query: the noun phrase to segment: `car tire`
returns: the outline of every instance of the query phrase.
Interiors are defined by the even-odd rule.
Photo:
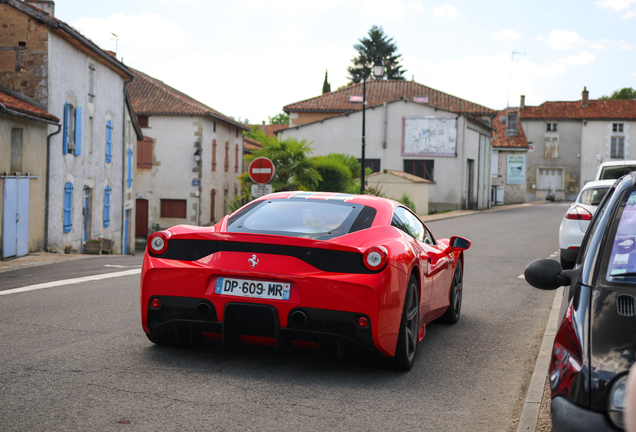
[[[450,291],[450,303],[448,308],[444,314],[440,319],[441,322],[449,324],[453,324],[457,323],[460,317],[463,294],[463,271],[462,260],[460,259],[457,264]]]
[[[419,300],[418,285],[416,277],[412,275],[409,280],[404,301],[403,309],[395,355],[390,360],[390,366],[394,369],[404,371],[410,370],[413,364],[416,355],[417,345],[419,337]]]
[[[562,254],[560,256],[560,261],[562,269],[570,269],[574,268],[575,262],[569,261],[565,259],[564,258]]]

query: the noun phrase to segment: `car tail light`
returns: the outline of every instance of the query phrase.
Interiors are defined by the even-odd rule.
[[[152,233],[149,237],[147,243],[148,250],[155,255],[161,255],[167,250],[169,237],[168,233],[165,231],[157,231],[159,232]]]
[[[565,316],[557,333],[555,339],[550,367],[550,380],[552,395],[553,398],[558,395],[568,396],[579,373],[582,367],[582,352],[579,339],[577,335],[572,313],[572,304],[567,309]]]
[[[577,220],[591,220],[592,215],[589,211],[582,207],[578,206],[574,206],[568,210],[565,216],[566,219]]]
[[[388,252],[386,248],[382,246],[373,246],[366,250],[363,255],[363,262],[366,267],[370,270],[375,271],[381,270],[386,264],[388,260]]]

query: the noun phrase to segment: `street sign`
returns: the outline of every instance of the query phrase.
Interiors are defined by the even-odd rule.
[[[263,157],[258,157],[251,162],[249,166],[248,171],[250,177],[255,183],[264,184],[271,182],[274,176],[275,172],[274,164],[269,158]]]
[[[251,195],[255,198],[256,198],[272,193],[273,189],[272,185],[270,184],[254,184],[252,185],[251,186]]]

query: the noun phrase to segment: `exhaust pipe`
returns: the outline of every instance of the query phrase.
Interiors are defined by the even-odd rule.
[[[212,314],[212,307],[206,302],[201,302],[197,305],[196,310],[196,314],[199,318],[204,319],[205,319],[209,318]]]
[[[290,317],[291,321],[294,326],[299,328],[305,326],[308,321],[308,317],[306,313],[301,310],[297,310],[292,313]]]

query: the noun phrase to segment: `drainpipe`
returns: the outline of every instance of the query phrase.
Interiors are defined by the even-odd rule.
[[[132,78],[124,82],[123,87],[122,130],[122,203],[121,207],[122,211],[121,218],[121,254],[124,255],[126,246],[124,242],[126,236],[125,229],[125,216],[126,212],[125,205],[126,181],[126,142],[125,138],[126,126],[126,98],[127,100],[126,84],[132,81]],[[130,116],[134,115],[131,111]],[[129,238],[127,242],[131,242]]]
[[[50,133],[47,137],[47,170],[46,179],[45,206],[45,228],[44,251],[49,252],[49,214],[50,178],[51,152],[51,138],[61,132],[62,124],[57,124],[57,131]]]
[[[387,147],[387,142],[386,138],[387,132],[387,101],[384,101],[383,104],[383,148],[386,149]]]

